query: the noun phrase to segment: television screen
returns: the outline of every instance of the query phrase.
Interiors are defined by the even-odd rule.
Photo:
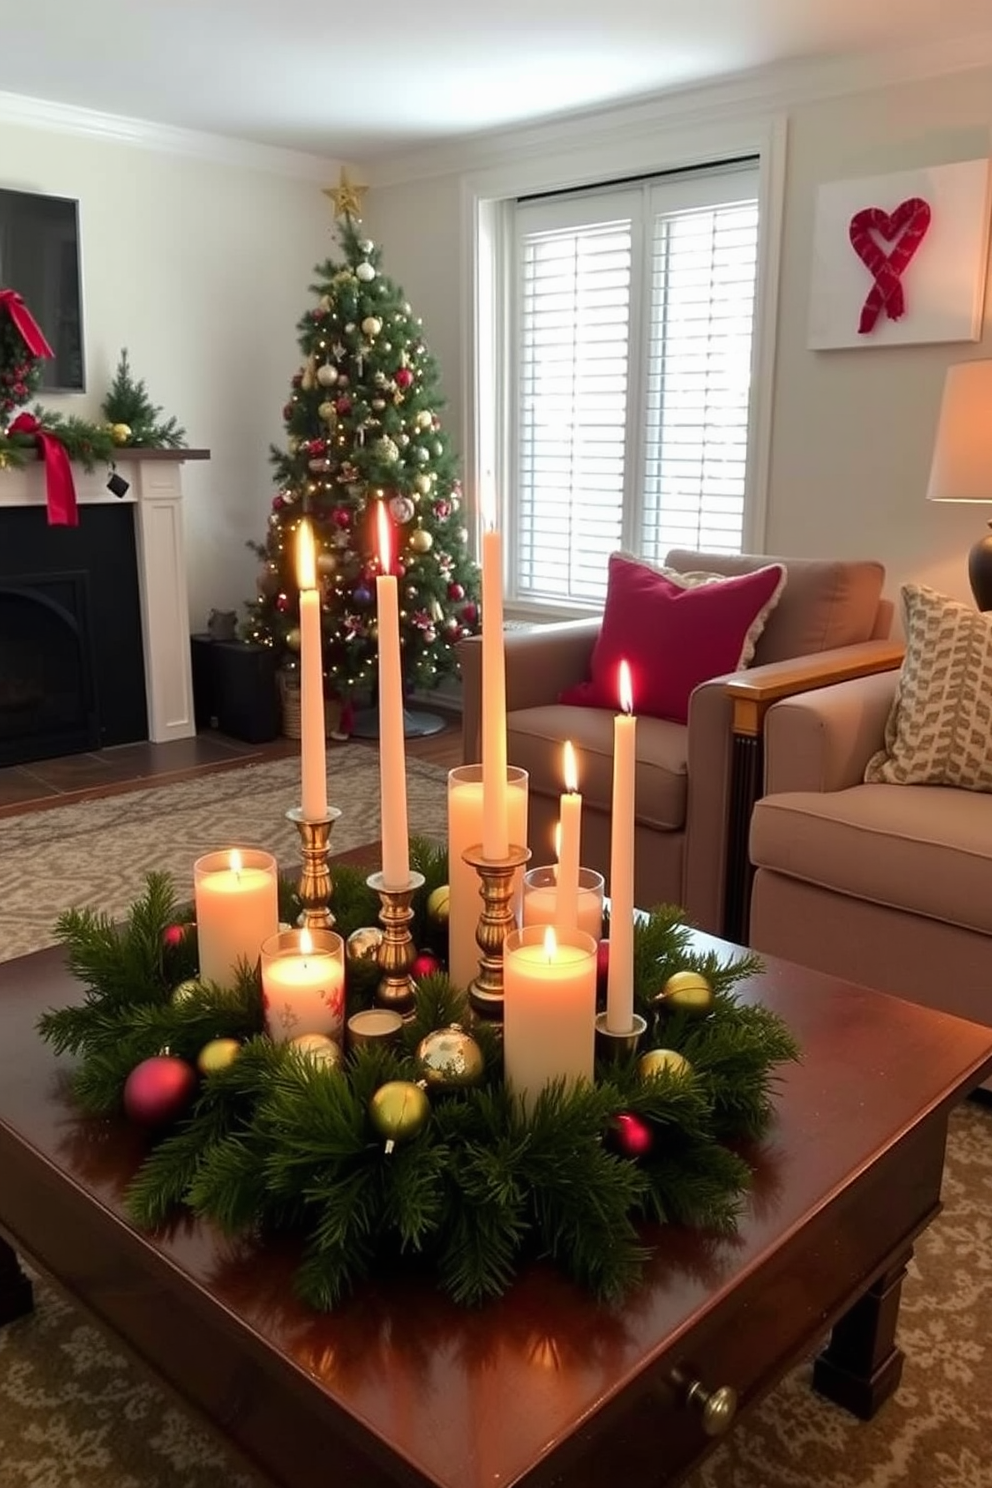
[[[78,216],[78,204],[75,200],[0,188],[0,286],[18,290],[56,355],[42,361],[42,388],[50,392],[76,392],[85,391]]]

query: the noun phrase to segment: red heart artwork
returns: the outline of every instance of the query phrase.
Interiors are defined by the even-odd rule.
[[[858,330],[861,335],[872,331],[883,308],[890,319],[897,320],[905,313],[905,302],[901,276],[917,251],[930,225],[931,211],[929,204],[920,197],[903,200],[890,215],[878,206],[861,209],[850,219],[849,234],[852,246],[873,276],[874,282],[862,307]],[[895,246],[886,255],[873,233]]]

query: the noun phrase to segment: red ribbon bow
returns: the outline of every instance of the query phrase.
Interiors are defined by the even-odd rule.
[[[76,493],[70,463],[66,449],[57,437],[43,430],[35,416],[23,411],[9,426],[8,433],[34,435],[45,466],[48,525],[78,526],[78,515]]]
[[[872,274],[874,281],[862,308],[858,330],[860,334],[871,333],[883,308],[892,321],[901,318],[905,311],[905,300],[901,277],[920,245],[930,225],[931,211],[929,204],[921,198],[910,198],[899,204],[891,215],[877,207],[864,208],[853,216],[849,225],[849,237],[854,250]],[[884,252],[873,235],[873,231],[894,245],[888,255]]]
[[[52,358],[54,353],[21,296],[16,290],[9,289],[0,289],[0,311],[6,310],[31,355],[42,358]]]

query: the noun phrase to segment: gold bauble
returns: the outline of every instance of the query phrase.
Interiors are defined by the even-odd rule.
[[[338,372],[336,368],[328,363],[324,363],[317,368],[316,377],[319,384],[323,387],[331,387],[338,381]]]
[[[337,411],[334,403],[330,400],[326,400],[319,405],[317,410],[320,417],[331,426],[335,425],[337,421]]]
[[[361,326],[364,335],[371,339],[377,336],[380,332],[382,328],[382,322],[378,317],[372,316],[368,316],[362,321]]]
[[[341,1064],[343,1056],[340,1046],[328,1036],[320,1033],[304,1033],[289,1040],[289,1046],[305,1057],[309,1063],[322,1067],[335,1068]]]
[[[456,1089],[474,1085],[480,1081],[484,1072],[484,1058],[478,1043],[457,1024],[432,1031],[419,1042],[416,1051],[418,1069],[430,1089]]]
[[[199,1052],[196,1062],[197,1068],[203,1076],[228,1068],[238,1056],[242,1046],[236,1038],[225,1037],[211,1040]]]
[[[383,931],[377,926],[356,928],[348,937],[346,943],[346,955],[348,959],[356,961],[376,961],[383,938]]]
[[[654,999],[655,1006],[663,1010],[679,1011],[701,1015],[707,1013],[713,1005],[714,995],[711,984],[701,973],[686,969],[673,973],[666,981],[660,992]]]
[[[413,1139],[424,1129],[430,1114],[430,1104],[424,1089],[418,1084],[409,1081],[395,1080],[382,1085],[373,1095],[369,1104],[369,1116],[377,1132],[387,1140],[387,1146],[390,1150],[394,1142]]]
[[[645,1079],[652,1079],[663,1073],[682,1078],[691,1074],[692,1067],[683,1055],[674,1050],[661,1048],[650,1050],[641,1055],[637,1062],[637,1074]]]
[[[432,483],[430,475],[424,473],[420,473],[414,477],[414,485],[417,491],[421,494],[427,494],[430,492]]]
[[[430,551],[433,545],[433,537],[429,532],[422,528],[417,528],[410,534],[409,541],[409,545],[415,552],[424,553]]]
[[[131,437],[132,431],[130,426],[125,423],[116,423],[111,426],[111,435],[114,443],[120,446],[125,445]]]
[[[432,891],[427,900],[427,912],[429,917],[438,924],[447,924],[449,919],[450,899],[450,889],[448,885],[442,885]]]
[[[203,990],[200,982],[195,978],[189,978],[176,985],[171,994],[170,1001],[174,1004],[179,1004],[198,994]]]
[[[285,644],[291,650],[299,653],[301,646],[301,633],[299,627],[293,627],[285,634]]]

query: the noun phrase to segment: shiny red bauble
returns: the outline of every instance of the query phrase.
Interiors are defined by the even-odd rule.
[[[394,373],[394,382],[399,389],[405,389],[409,387],[413,380],[413,374],[411,370],[407,368],[401,367]]]
[[[647,1155],[654,1146],[654,1133],[650,1126],[640,1117],[632,1113],[621,1113],[614,1119],[612,1136],[615,1147],[624,1156],[634,1159]]]
[[[158,1055],[143,1061],[132,1070],[126,1081],[123,1094],[124,1109],[129,1119],[137,1124],[149,1127],[159,1127],[171,1124],[183,1114],[192,1100],[197,1084],[197,1076],[194,1067],[183,1060],[171,1055]]]
[[[418,981],[441,972],[441,961],[429,951],[423,951],[418,954],[414,960],[411,969],[411,974],[414,980]]]
[[[457,582],[453,582],[448,585],[448,596],[451,601],[459,602],[465,598],[465,590],[462,584]]]
[[[166,926],[162,933],[162,941],[165,946],[172,948],[177,947],[182,941],[186,933],[187,926],[180,924],[171,924]]]

